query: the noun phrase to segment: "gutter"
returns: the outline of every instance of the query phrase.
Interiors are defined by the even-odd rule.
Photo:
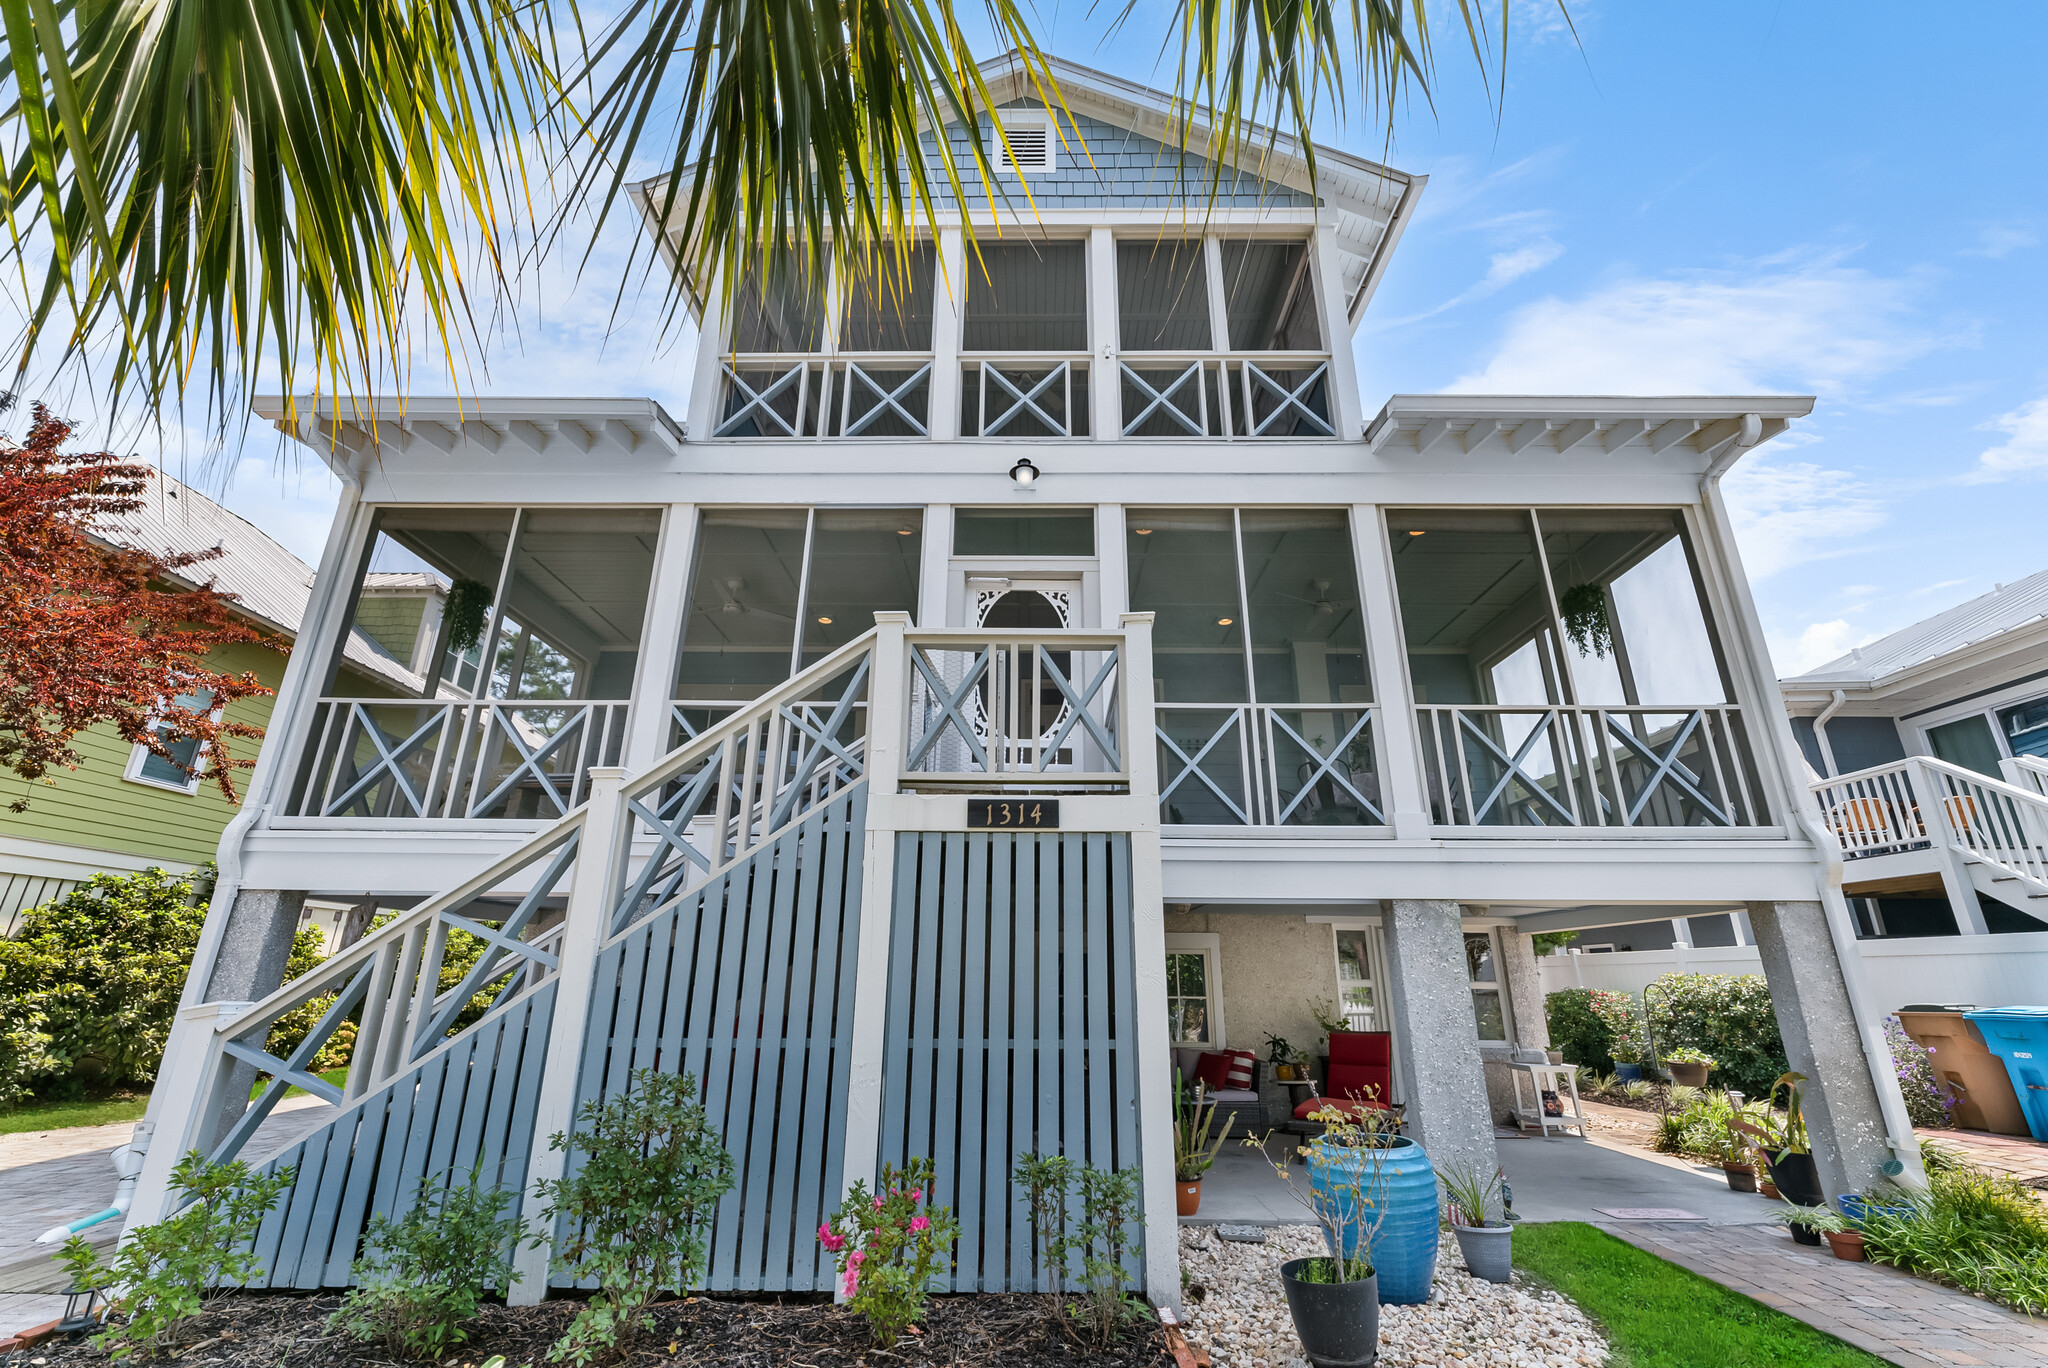
[[[1789,758],[1798,753],[1784,707],[1772,707],[1766,724],[1751,734],[1768,736],[1793,809],[1792,815],[1812,846],[1818,865],[1820,902],[1886,1134],[1882,1138],[1894,1157],[1885,1170],[1899,1166],[1893,1181],[1910,1188],[1924,1189],[1927,1183],[1918,1141],[1891,1066],[1891,1057],[1880,1019],[1871,1011],[1863,977],[1863,965],[1843,891],[1844,862],[1839,843],[1825,825],[1810,788],[1793,775]],[[1703,518],[1724,556],[1753,685],[1762,697],[1781,699],[1776,679],[1764,667],[1769,657],[1719,484],[1721,478],[1761,436],[1761,421],[1754,414],[1744,416],[1740,433],[1713,460],[1699,481]]]
[[[1826,730],[1826,723],[1845,705],[1847,696],[1845,690],[1838,688],[1832,691],[1832,700],[1815,718],[1813,724],[1816,741],[1826,768],[1826,778],[1837,778],[1840,772]]]

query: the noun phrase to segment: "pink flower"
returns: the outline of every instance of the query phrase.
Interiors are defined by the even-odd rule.
[[[910,1194],[910,1200],[914,1203],[922,1201],[924,1196],[922,1189],[913,1189]]]
[[[848,1256],[848,1267],[851,1269],[858,1269],[865,1257],[864,1251],[856,1250]]]
[[[821,1243],[829,1252],[836,1253],[845,1248],[845,1239],[833,1233],[828,1225],[821,1225],[818,1232]]]
[[[885,1204],[885,1199],[878,1195],[873,1199],[873,1206],[876,1211],[882,1210]]]
[[[918,1215],[909,1222],[908,1229],[913,1233],[921,1233],[930,1227],[930,1221],[925,1215]]]
[[[856,1294],[858,1279],[857,1268],[849,1268],[843,1278],[843,1289],[844,1295],[850,1298]]]

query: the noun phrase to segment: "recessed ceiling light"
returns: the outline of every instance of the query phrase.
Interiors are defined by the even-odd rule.
[[[897,535],[906,537],[914,534],[914,529],[908,526],[897,528]]]
[[[828,616],[820,616],[816,621],[822,625],[830,625],[834,619]]]
[[[1145,536],[1151,535],[1154,530],[1150,528],[1140,528],[1135,529],[1136,535]]]
[[[1217,620],[1217,626],[1227,627],[1233,624],[1234,619],[1227,617],[1222,617]]]
[[[1425,535],[1425,531],[1421,530],[1409,530],[1408,535],[1412,537],[1417,537]]]

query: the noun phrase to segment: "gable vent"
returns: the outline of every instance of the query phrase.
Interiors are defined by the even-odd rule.
[[[1054,170],[1053,152],[1054,138],[1049,122],[1040,120],[1005,124],[1004,130],[1008,143],[1007,149],[999,141],[994,151],[998,171],[1016,173],[1040,173]]]

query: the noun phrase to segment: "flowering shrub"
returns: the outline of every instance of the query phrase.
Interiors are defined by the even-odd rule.
[[[1560,1051],[1567,1062],[1589,1067],[1601,1074],[1613,1073],[1614,1060],[1609,1051],[1609,1035],[1607,1027],[1592,1010],[1592,989],[1572,988],[1549,993],[1545,1000],[1548,1035],[1552,1046]]]
[[[853,1309],[866,1319],[878,1347],[886,1350],[922,1315],[932,1278],[948,1265],[959,1228],[948,1209],[926,1203],[936,1171],[931,1159],[913,1159],[901,1169],[885,1164],[878,1190],[871,1194],[863,1180],[854,1182],[839,1212],[819,1229],[820,1242],[837,1258],[841,1291]]]
[[[1645,1061],[1646,1039],[1641,1003],[1630,993],[1612,990],[1590,990],[1589,1009],[1607,1031],[1607,1049],[1614,1061],[1621,1063],[1639,1063]]]
[[[1774,1081],[1790,1068],[1763,975],[1673,974],[1661,975],[1644,994],[1659,1051],[1668,1059],[1681,1046],[1703,1051],[1716,1061],[1716,1081],[1723,1087],[1738,1089],[1751,1097],[1767,1097]]]
[[[1887,1016],[1885,1029],[1894,1067],[1912,1124],[1917,1127],[1947,1127],[1953,1125],[1953,1114],[1957,1100],[1949,1088],[1934,1072],[1930,1051],[1918,1045],[1905,1033],[1897,1016]]]

